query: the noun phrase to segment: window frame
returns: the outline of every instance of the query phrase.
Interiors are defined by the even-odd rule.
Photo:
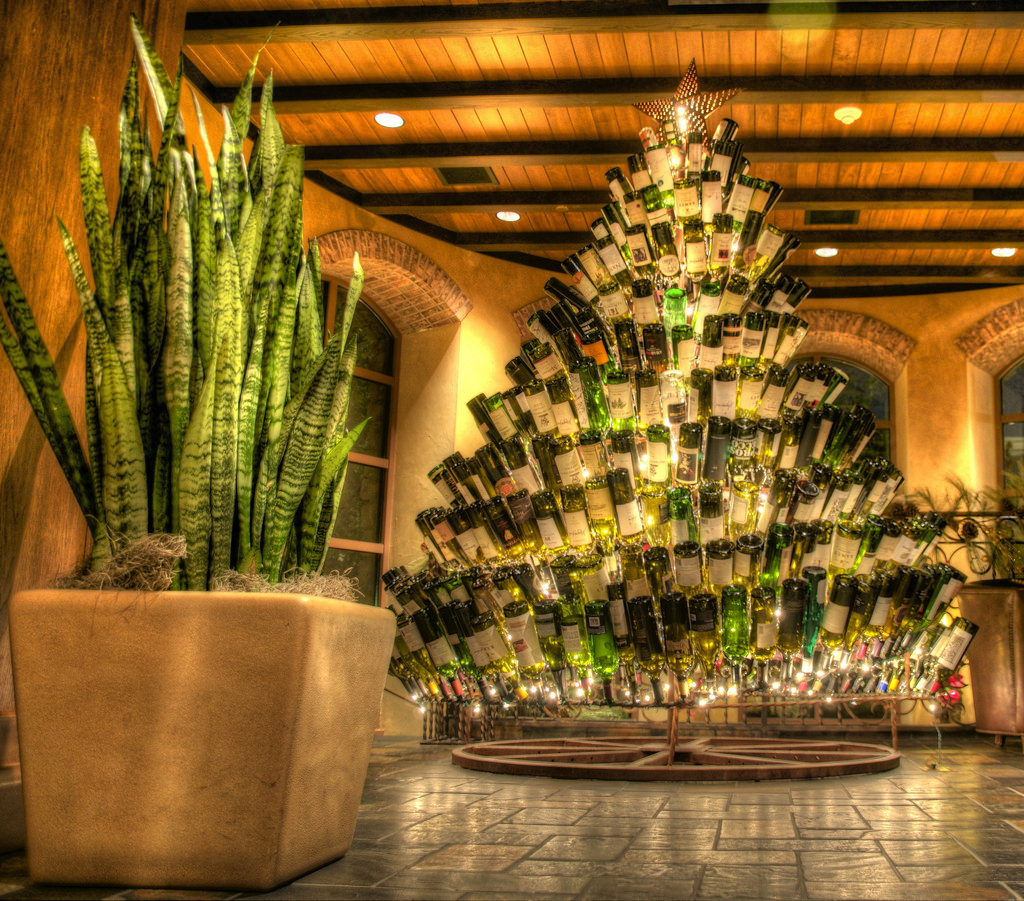
[[[994,387],[996,396],[994,407],[997,413],[994,417],[997,448],[998,470],[998,483],[1004,487],[1006,486],[1006,476],[1004,436],[1004,425],[1016,422],[1024,422],[1024,413],[1014,414],[1003,414],[1003,380],[1012,372],[1019,367],[1024,367],[1024,356],[1020,356],[1002,371],[995,379]]]
[[[381,501],[380,542],[369,542],[328,536],[328,548],[374,554],[379,557],[379,569],[372,599],[374,605],[379,606],[382,588],[381,577],[390,567],[390,556],[389,552],[394,489],[393,464],[396,446],[397,414],[397,374],[400,370],[401,333],[378,307],[363,296],[358,302],[364,304],[380,321],[391,335],[393,342],[391,357],[391,376],[355,365],[353,376],[388,386],[387,437],[386,457],[381,457],[353,451],[348,456],[349,462],[366,465],[383,471],[384,495]],[[348,285],[327,275],[323,280],[325,288],[325,323],[334,324],[337,312],[339,291],[348,291]]]

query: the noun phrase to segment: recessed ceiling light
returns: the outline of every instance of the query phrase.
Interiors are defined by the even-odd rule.
[[[392,113],[382,112],[374,115],[374,121],[383,127],[392,128],[397,128],[401,127],[405,124],[405,120],[399,115]]]
[[[1005,258],[1011,257],[1015,255],[1017,251],[1017,248],[1011,247],[1001,247],[997,248],[993,248],[991,252],[993,256]]]
[[[837,109],[834,113],[835,118],[845,125],[851,124],[859,119],[863,111],[859,108],[850,106]]]
[[[521,216],[518,212],[512,211],[504,210],[496,212],[496,217],[500,220],[507,222],[515,222],[520,220]]]
[[[815,254],[823,258],[828,258],[835,257],[838,253],[838,249],[833,247],[820,247],[815,250]]]

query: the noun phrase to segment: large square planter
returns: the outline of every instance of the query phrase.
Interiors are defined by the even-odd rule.
[[[394,615],[379,608],[301,595],[180,592],[153,593],[39,590],[17,593],[10,604],[10,631],[26,815],[26,844],[30,874],[36,882],[257,890],[271,889],[344,854],[352,841],[395,629]]]

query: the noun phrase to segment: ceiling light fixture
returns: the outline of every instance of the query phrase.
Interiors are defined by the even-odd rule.
[[[816,255],[823,258],[828,258],[835,257],[838,253],[838,249],[833,247],[820,247],[815,250]]]
[[[998,247],[991,250],[993,256],[1004,258],[1013,257],[1016,253],[1018,248],[1012,247]]]
[[[499,220],[507,222],[514,222],[519,221],[521,217],[519,213],[514,211],[503,210],[496,213],[496,216]]]
[[[381,112],[374,116],[374,121],[383,127],[392,128],[397,128],[401,127],[405,124],[405,120],[401,116],[397,114],[385,112]]]
[[[835,118],[845,125],[849,125],[858,120],[862,114],[861,108],[850,106],[837,109],[834,113]]]

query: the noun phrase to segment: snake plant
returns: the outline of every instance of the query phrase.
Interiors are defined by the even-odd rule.
[[[138,58],[132,63],[120,106],[119,194],[111,216],[95,144],[87,128],[80,141],[80,182],[92,284],[67,228],[59,223],[86,329],[86,448],[82,446],[53,363],[2,244],[0,248],[0,339],[93,534],[92,567],[146,534],[163,531],[184,536],[188,551],[175,587],[204,590],[227,569],[259,574],[276,583],[287,570],[320,571],[336,515],[349,455],[364,426],[345,427],[357,341],[348,337],[363,278],[359,260],[334,334],[327,337],[316,241],[303,250],[302,221],[303,149],[285,143],[274,112],[272,76],[268,77],[261,98],[259,135],[246,160],[243,140],[249,125],[255,58],[230,109],[222,109],[224,138],[215,158],[198,101],[193,99],[204,161],[195,157],[181,117],[182,66],[172,81],[134,15],[131,25]],[[152,147],[140,108],[140,65],[162,128],[159,147]]]

